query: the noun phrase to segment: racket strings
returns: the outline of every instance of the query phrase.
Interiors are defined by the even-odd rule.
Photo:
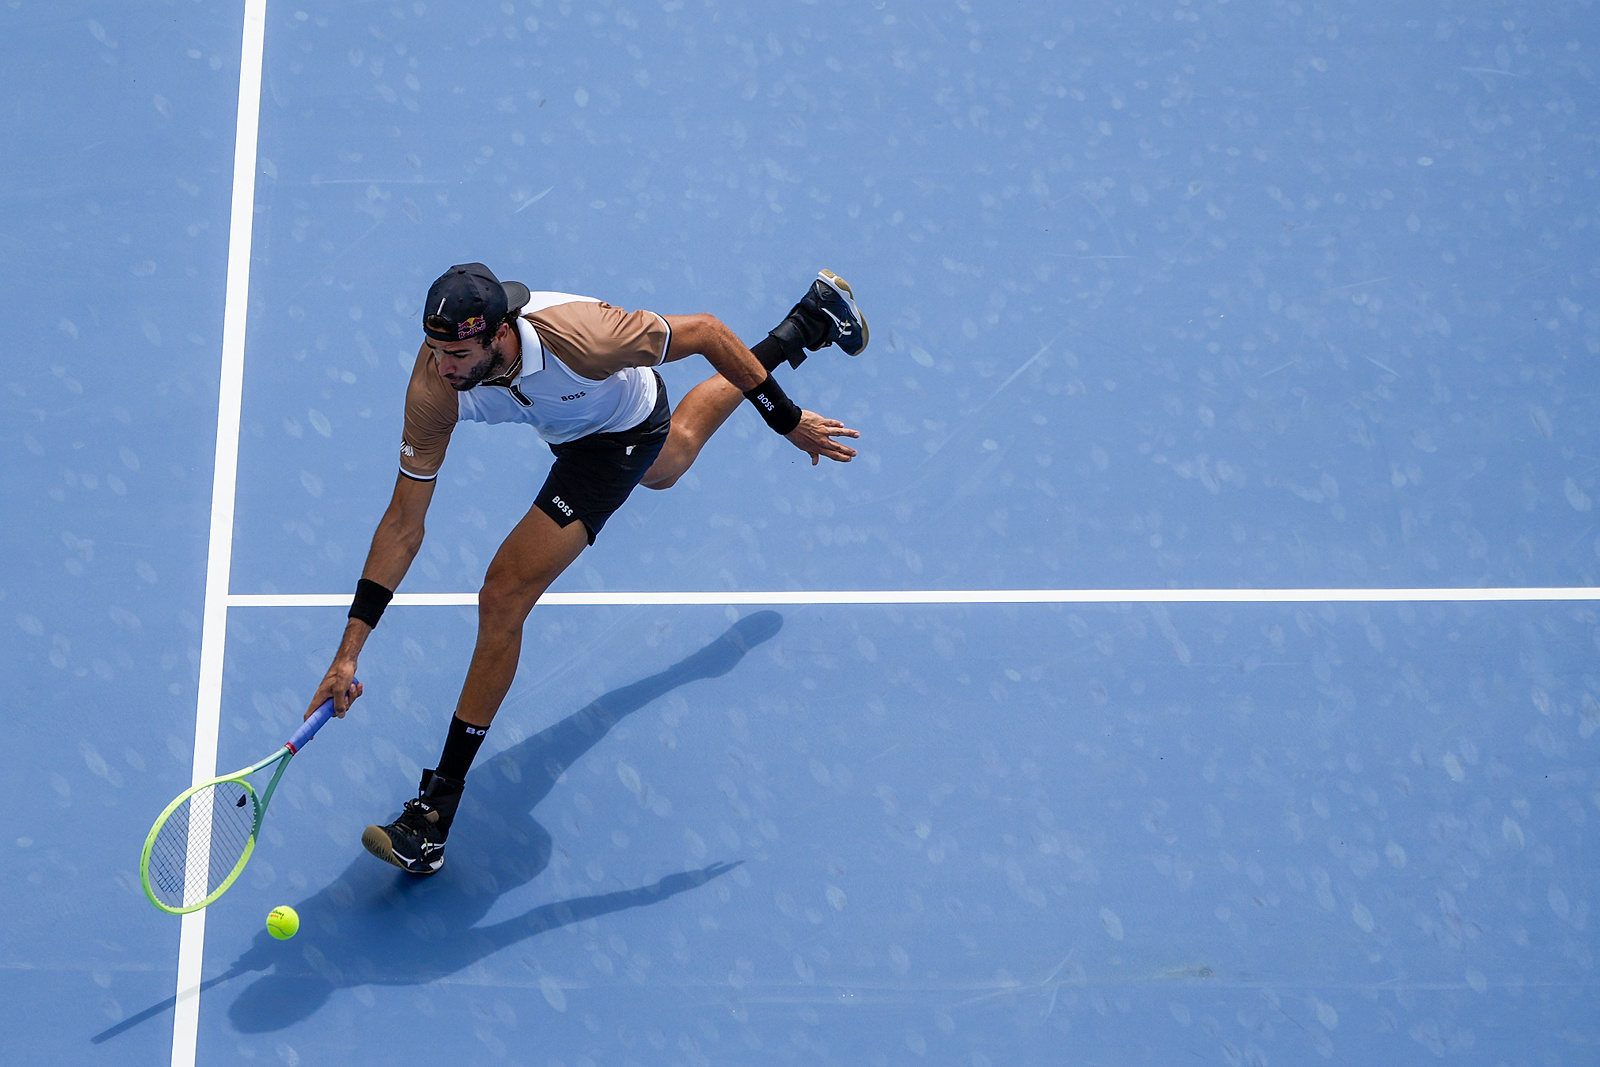
[[[238,781],[221,781],[197,791],[171,812],[158,832],[150,852],[149,883],[158,898],[169,907],[189,907],[207,898],[226,882],[248,846],[253,832],[256,812],[251,793]]]

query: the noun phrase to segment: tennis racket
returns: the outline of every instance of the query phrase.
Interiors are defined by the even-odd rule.
[[[272,794],[291,759],[333,715],[332,698],[319,706],[280,749],[250,767],[193,786],[174,799],[157,818],[145,841],[140,863],[141,881],[147,897],[156,908],[172,914],[187,914],[212,904],[230,887],[249,861]],[[263,794],[258,795],[246,778],[274,764],[278,764]]]

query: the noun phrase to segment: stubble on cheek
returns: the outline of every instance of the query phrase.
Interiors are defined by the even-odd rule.
[[[505,359],[490,347],[485,357],[468,369],[458,373],[455,379],[445,377],[446,382],[457,391],[467,391],[484,381],[494,377],[505,368]]]

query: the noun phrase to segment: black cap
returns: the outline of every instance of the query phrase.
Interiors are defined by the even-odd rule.
[[[439,341],[454,342],[472,338],[493,330],[508,314],[525,306],[529,299],[529,289],[520,282],[501,282],[488,267],[480,263],[455,265],[432,284],[428,293],[423,318],[424,331],[429,337]]]

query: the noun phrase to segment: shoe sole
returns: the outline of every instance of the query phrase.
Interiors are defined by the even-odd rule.
[[[371,855],[410,874],[425,875],[435,873],[439,868],[419,870],[410,867],[394,854],[391,839],[382,826],[369,825],[362,834],[362,844]]]
[[[869,327],[865,318],[854,301],[853,291],[846,281],[829,270],[825,269],[819,271],[819,278],[842,294],[856,320],[861,325],[862,345],[854,352],[846,352],[852,357],[860,355],[868,345],[870,337]]]

